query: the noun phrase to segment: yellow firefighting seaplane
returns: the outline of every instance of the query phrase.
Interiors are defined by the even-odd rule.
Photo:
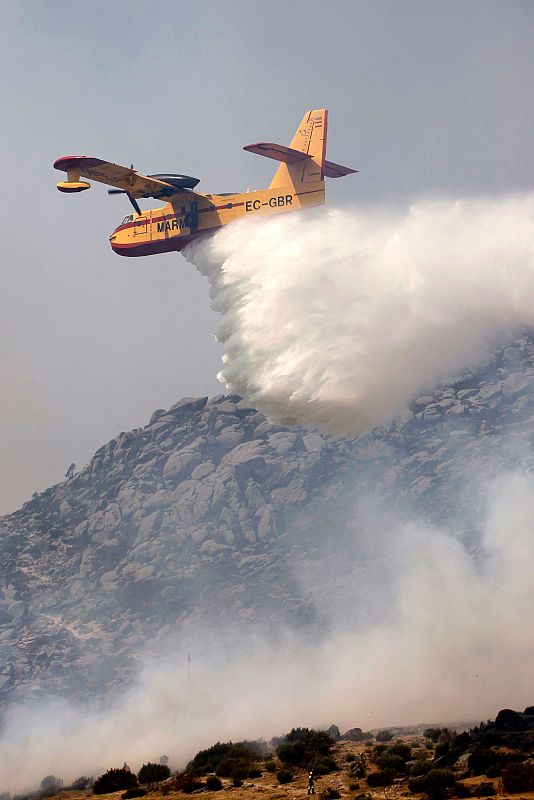
[[[143,175],[134,170],[95,158],[82,156],[69,156],[60,158],[53,163],[56,169],[67,172],[67,180],[56,184],[60,191],[70,193],[83,191],[90,188],[90,184],[80,178],[88,178],[116,188],[108,190],[109,194],[126,194],[136,213],[127,215],[110,237],[111,248],[117,253],[126,256],[142,256],[171,251],[180,251],[194,239],[202,235],[214,233],[223,226],[241,217],[270,214],[278,214],[323,204],[325,200],[324,177],[338,178],[357,171],[326,160],[326,149],[328,113],[326,109],[311,110],[305,114],[289,146],[261,142],[245,146],[246,150],[281,162],[268,189],[236,194],[203,194],[193,191],[200,179],[184,175],[170,174]],[[151,198],[165,201],[165,206],[148,210],[140,210],[138,198]]]

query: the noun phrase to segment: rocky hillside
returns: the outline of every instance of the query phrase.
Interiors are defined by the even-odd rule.
[[[162,641],[204,620],[219,624],[230,620],[242,629],[274,620],[302,630],[325,623],[316,606],[317,580],[312,594],[304,581],[295,580],[295,570],[317,577],[317,565],[326,564],[335,540],[356,560],[360,520],[354,512],[359,498],[373,497],[400,516],[415,513],[452,526],[476,551],[477,507],[470,489],[469,502],[463,500],[471,476],[509,465],[530,463],[534,421],[534,339],[526,335],[496,354],[476,373],[465,374],[460,381],[416,399],[407,417],[353,439],[334,439],[316,431],[275,427],[237,395],[181,400],[168,410],[156,410],[147,426],[120,434],[97,451],[89,464],[71,478],[34,497],[18,511],[0,520],[0,697],[3,703],[13,692],[42,691],[90,696],[96,691],[122,684],[135,668],[136,657],[147,642]],[[324,579],[324,593],[343,594],[343,575],[337,583]]]

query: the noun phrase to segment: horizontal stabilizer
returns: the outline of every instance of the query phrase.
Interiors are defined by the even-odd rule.
[[[248,145],[243,148],[244,150],[276,160],[287,164],[310,159],[310,155],[288,147],[272,143],[259,142],[254,144]]]
[[[335,178],[344,176],[358,172],[357,170],[328,161],[325,161],[323,171],[325,176]]]

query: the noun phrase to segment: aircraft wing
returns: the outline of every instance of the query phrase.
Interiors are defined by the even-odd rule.
[[[189,190],[198,183],[198,179],[185,176],[150,176],[139,173],[135,170],[96,158],[81,156],[68,156],[57,159],[54,164],[55,169],[68,172],[68,181],[58,185],[59,190],[70,191],[69,184],[77,187],[80,177],[88,178],[112,187],[125,191],[134,198],[151,197],[158,199],[187,194],[189,198],[195,194]]]
[[[308,153],[299,151],[289,147],[273,143],[259,142],[243,147],[244,150],[288,164],[311,159],[311,157]],[[357,172],[357,170],[347,167],[325,160],[323,167],[323,172],[325,176],[333,178],[340,177]]]
[[[308,154],[279,144],[262,142],[259,142],[254,144],[248,145],[243,148],[244,150],[276,160],[285,163],[293,163],[297,161],[308,160],[311,158]]]
[[[336,163],[328,161],[324,161],[324,175],[331,178],[342,177],[351,174],[357,173],[358,171],[348,167],[336,164]]]

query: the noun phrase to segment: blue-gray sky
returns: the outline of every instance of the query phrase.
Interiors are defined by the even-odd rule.
[[[2,243],[0,310],[0,513],[15,509],[34,492],[60,480],[71,460],[83,465],[100,445],[119,432],[146,423],[154,408],[170,406],[179,396],[216,393],[221,349],[210,334],[216,326],[205,281],[176,253],[141,259],[121,259],[109,250],[108,235],[130,209],[122,196],[109,198],[102,186],[73,198],[56,192],[55,158],[73,153],[134,165],[142,172],[183,172],[201,177],[200,191],[239,191],[268,184],[273,163],[241,151],[244,144],[261,139],[288,143],[305,109],[324,106],[330,109],[328,158],[360,169],[359,175],[328,183],[328,199],[331,204],[395,202],[431,194],[494,194],[532,188],[534,5],[530,0],[276,0],[266,3],[235,0],[202,3],[162,0],[158,3],[3,0],[0,34],[2,69]]]

